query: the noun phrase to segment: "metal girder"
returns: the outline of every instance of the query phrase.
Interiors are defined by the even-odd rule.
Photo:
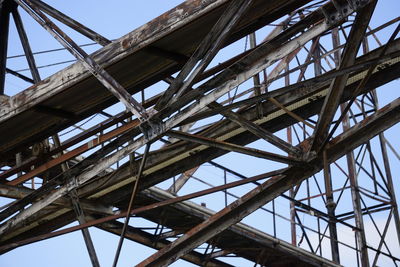
[[[180,175],[178,179],[172,184],[168,190],[168,192],[173,193],[171,194],[176,194],[184,185],[196,171],[200,166],[198,166],[186,171]]]
[[[29,83],[34,84],[35,82],[30,78],[15,71],[8,68],[6,68],[6,73],[9,73]]]
[[[221,96],[261,71],[274,63],[275,61],[283,58],[302,46],[308,41],[329,29],[330,26],[323,22],[318,22],[318,17],[309,15],[310,19],[297,23],[268,42],[263,43],[249,53],[244,56],[216,76],[183,95],[178,99],[162,109],[151,118],[155,119],[159,119],[167,117],[177,110],[193,101],[193,99],[198,99],[205,95],[209,91],[213,90],[213,94],[209,94],[207,98],[217,99]],[[301,32],[303,33],[295,39],[289,39]],[[304,32],[307,27],[311,25],[315,23],[311,28]],[[193,110],[193,114],[200,110]],[[184,116],[181,113],[180,117]]]
[[[290,95],[294,96],[293,97],[297,95],[295,94],[293,94],[293,91]],[[291,101],[290,98],[286,98],[286,97],[283,99],[288,99],[286,100]],[[379,81],[382,79],[378,79]],[[116,194],[114,197],[117,196]],[[269,112],[271,111],[266,111]],[[118,194],[119,196],[119,191]],[[385,77],[386,77],[386,76],[385,75]]]
[[[248,179],[234,182],[209,189],[204,190],[178,197],[168,199],[136,208],[130,211],[130,214],[139,214],[151,210],[178,203],[187,200],[212,193],[217,192],[223,189],[232,188],[241,185],[253,182],[281,174],[285,169],[281,169],[257,175],[253,177],[249,177]],[[61,230],[49,233],[24,240],[6,245],[1,247],[0,250],[4,250],[14,248],[14,247],[53,237],[61,235],[93,226],[106,222],[112,221],[121,218],[126,217],[129,213],[126,211],[115,214],[109,215],[109,216],[93,220],[89,222],[76,226],[71,227]],[[4,188],[0,187],[0,193],[5,192],[9,195],[9,188]],[[94,212],[98,212],[102,209],[92,209],[92,213]]]
[[[17,186],[13,186],[2,184],[0,184],[0,196],[14,199],[18,199],[26,197],[35,190],[28,188],[21,186],[15,187]],[[98,211],[100,214],[104,214],[109,215],[113,214],[112,208],[114,207],[110,206],[104,205],[100,203],[95,203],[97,202],[89,200],[84,199],[80,200],[81,207],[85,210],[87,210],[93,213]],[[67,197],[63,197],[53,203],[57,205],[65,207],[70,207],[70,201]]]
[[[295,166],[291,167],[281,175],[272,178],[265,182],[208,219],[190,230],[183,236],[164,248],[160,250],[136,266],[166,266],[177,260],[178,258],[202,244],[214,236],[230,226],[238,222],[243,218],[280,194],[286,191],[294,184],[298,183],[321,169],[323,165],[321,158],[315,157],[302,166]],[[327,146],[328,161],[331,162],[337,159],[366,141],[400,121],[400,97],[398,99],[377,111],[376,113],[350,129],[348,131],[332,140]]]
[[[240,130],[250,130],[253,127],[258,125],[255,122],[253,126],[253,122],[252,122],[250,120],[248,121],[249,123],[248,124],[245,124],[243,123],[243,119],[242,119],[242,128],[244,128],[244,129],[240,129]],[[156,134],[164,133],[164,129],[162,127],[161,130],[157,131],[154,133],[155,134],[150,136],[151,138],[152,136],[156,136],[156,137],[154,137],[154,139],[153,140],[157,139],[159,136],[156,136]],[[256,134],[257,135],[257,137],[262,137],[262,133],[258,132],[258,134]],[[141,144],[144,144],[149,141],[149,139],[148,140],[145,140],[145,142]],[[257,104],[258,107],[261,107],[262,105],[261,104]],[[229,110],[229,107],[225,107],[226,110]],[[184,123],[185,122],[185,120],[181,121],[181,123]],[[220,110],[223,110],[224,108],[220,107]],[[208,104],[207,106],[210,107],[211,104]],[[160,115],[161,117],[163,117],[163,115]],[[240,125],[240,123],[236,122],[238,124]],[[260,255],[261,258],[262,254]],[[297,51],[299,48],[297,48]],[[340,70],[343,71],[343,69]],[[306,112],[306,114],[309,114]],[[305,118],[306,118],[306,115],[305,115]],[[67,191],[70,190],[68,189]],[[294,50],[295,52],[296,50]],[[261,98],[259,98],[260,100]],[[239,115],[240,117],[241,115]],[[244,119],[245,121],[246,119]],[[232,121],[234,121],[233,119]],[[146,137],[145,139],[147,139]],[[99,195],[101,195],[100,193]],[[214,255],[213,253],[212,255]],[[168,115],[166,116],[167,117]],[[173,126],[170,126],[173,127]],[[89,180],[86,180],[89,181]],[[176,112],[176,110],[175,111]],[[253,131],[254,132],[254,130]],[[265,135],[265,133],[264,134]],[[136,181],[136,182],[138,182]]]
[[[141,178],[142,177],[144,168],[149,151],[151,143],[147,143],[144,153],[142,157],[141,161],[137,175],[137,177],[134,182],[134,184],[131,195],[129,201],[125,219],[118,244],[113,263],[113,267],[116,267],[117,265],[125,235],[127,228],[129,223],[131,210],[133,206],[134,200],[138,191],[138,185]]]

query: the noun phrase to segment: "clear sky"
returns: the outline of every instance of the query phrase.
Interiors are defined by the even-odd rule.
[[[46,0],[45,2],[64,12],[95,31],[110,39],[116,39],[129,32],[182,2],[177,0],[160,0],[132,1],[128,0],[108,1],[103,0],[65,1]],[[0,256],[0,267],[39,266],[91,266],[80,231],[70,234],[22,247]],[[231,153],[217,161],[249,176],[255,175],[271,169],[272,165],[268,165],[263,161]],[[118,237],[104,232],[95,228],[90,228],[101,266],[111,266],[118,241]],[[59,44],[22,11],[20,11],[34,52],[60,48]],[[38,66],[45,66],[56,62],[68,61],[67,63],[40,68],[42,79],[69,65],[74,58],[65,51],[35,55]],[[154,253],[152,249],[138,245],[129,241],[125,241],[118,266],[132,266]],[[375,27],[399,15],[400,5],[398,0],[380,0],[371,25]],[[386,86],[385,93],[379,93],[381,106],[399,97],[399,81],[397,80]],[[221,171],[207,165],[196,173],[195,177],[208,177],[207,182],[214,184],[221,184]],[[245,222],[271,233],[270,224],[266,225],[260,218],[271,218],[263,213],[258,212],[245,219]],[[244,38],[223,51],[224,55],[216,59],[213,64],[219,63],[225,57],[242,51],[249,44]],[[28,84],[8,76],[7,81],[6,94],[13,95],[26,88]],[[8,56],[21,55],[22,50],[13,25],[11,30]],[[207,206],[216,210],[223,207],[223,195],[219,194],[208,198],[195,199],[197,203],[207,202]],[[400,150],[400,143],[398,135],[400,128],[397,124],[387,132],[387,138],[396,149]],[[182,195],[208,187],[193,179],[182,191]],[[13,58],[8,61],[9,67],[16,70],[25,70],[27,66],[23,58]],[[392,171],[394,175],[395,184],[398,185],[399,162],[390,151]],[[91,43],[91,41],[68,29],[62,28],[79,44]],[[386,31],[378,34],[380,40],[384,43],[395,27],[391,27]],[[263,39],[272,27],[257,32],[258,41]],[[271,149],[271,147],[259,141],[250,145],[262,149]],[[282,213],[286,212],[288,202],[278,201],[276,205],[282,209]],[[400,249],[393,239],[388,241],[389,245],[395,248],[395,252],[400,256]],[[249,186],[232,192],[240,196],[244,193],[244,189],[249,190],[253,187]],[[249,265],[244,261],[231,259],[233,264],[240,266]],[[339,228],[340,236],[352,235],[348,230]],[[178,261],[172,266],[191,266],[188,262]],[[117,105],[108,111],[114,114],[121,109],[121,105]],[[85,48],[89,52],[95,51],[100,46],[92,45]],[[165,89],[166,85],[161,83],[155,86],[156,90]],[[343,259],[346,264],[352,265],[352,259],[347,260],[345,251]],[[144,223],[136,218],[131,220],[132,225]],[[289,234],[283,230],[281,238],[288,240]],[[86,126],[99,122],[102,118],[96,118]],[[371,222],[366,222],[366,228],[372,228]],[[396,186],[397,196],[400,197],[399,187]],[[394,229],[390,228],[390,235],[395,234]],[[386,266],[391,266],[390,262],[385,261]],[[28,77],[30,72],[22,71]],[[235,177],[228,177],[232,182]],[[231,196],[228,201],[234,201]],[[374,243],[373,237],[369,242]],[[285,222],[281,224],[286,226]]]

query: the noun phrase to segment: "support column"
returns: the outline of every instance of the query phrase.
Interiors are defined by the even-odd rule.
[[[400,247],[400,218],[393,182],[391,170],[388,157],[386,143],[384,134],[383,132],[378,135],[380,143],[381,148],[382,158],[384,162],[384,167],[387,180],[387,184],[390,195],[391,203],[392,203],[393,217],[397,234],[397,239]],[[374,101],[374,107],[375,111],[379,109],[379,103],[376,91],[372,89],[371,93]],[[363,52],[366,53],[370,52],[368,40],[366,37],[363,42]]]
[[[360,254],[361,262],[362,266],[369,266],[368,250],[367,249],[362,212],[359,192],[356,172],[355,167],[355,161],[353,151],[346,154],[347,165],[348,167],[348,175],[350,182],[351,187],[352,203],[354,211],[356,227],[361,230],[356,231],[355,235],[356,237],[357,246],[360,250]],[[336,48],[340,46],[340,39],[338,31],[338,27],[332,30],[332,37],[333,47]],[[343,119],[342,124],[344,132],[350,128],[349,119],[347,114]],[[341,52],[337,51],[334,53],[334,57],[336,65],[339,66],[340,62],[340,53]],[[345,104],[340,105],[341,112],[344,112]]]
[[[340,263],[339,251],[338,242],[337,229],[335,219],[334,221],[335,215],[336,204],[334,200],[332,188],[332,182],[329,161],[328,163],[327,157],[325,149],[323,152],[324,173],[324,177],[326,192],[326,204],[327,212],[329,216],[329,221],[328,223],[330,235],[330,242],[331,246],[332,260],[336,263]]]
[[[8,43],[9,25],[10,17],[11,5],[10,1],[6,0],[0,6],[0,96],[5,94],[4,93],[5,81],[6,67],[7,55]]]

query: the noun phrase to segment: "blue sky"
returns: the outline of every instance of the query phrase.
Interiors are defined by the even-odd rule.
[[[95,31],[110,39],[115,39],[120,37],[182,2],[175,0],[166,1],[160,0],[134,1],[123,0],[117,1],[87,0],[85,1],[45,1],[51,5],[74,18]],[[22,247],[0,256],[0,266],[85,266],[91,266],[80,231],[70,234]],[[245,156],[230,153],[217,161],[235,168],[239,172],[249,176],[261,173],[273,167],[258,159],[250,159]],[[101,266],[111,266],[112,261],[118,241],[118,237],[99,230],[90,228]],[[31,42],[32,50],[36,52],[61,47],[56,41],[30,18],[21,12]],[[129,241],[125,241],[118,266],[132,266],[152,254],[154,250],[133,243]],[[380,0],[371,25],[375,27],[399,15],[399,5],[398,0]],[[62,61],[74,60],[72,56],[64,51],[51,53],[36,55],[38,67]],[[385,86],[384,93],[379,93],[381,106],[399,96],[399,81],[397,80]],[[243,39],[223,50],[221,55],[217,56],[213,63],[214,65],[235,53],[241,52],[249,44]],[[208,177],[208,182],[215,184],[222,183],[220,170],[207,166],[196,173],[196,177]],[[271,233],[271,225],[258,218],[271,218],[261,212],[256,212],[243,221],[258,227],[262,230]],[[210,208],[217,210],[223,207],[223,194],[216,194],[211,197],[195,199],[197,203],[206,201]],[[12,95],[26,88],[27,84],[8,76],[6,94]],[[13,56],[21,54],[21,46],[16,38],[15,29],[11,28],[9,51],[8,55]],[[400,125],[396,125],[385,134],[395,148],[400,149],[400,142],[397,137]],[[183,190],[182,194],[199,190],[208,187],[193,179]],[[13,58],[8,61],[10,68],[21,70],[26,69],[26,64],[22,58]],[[46,77],[70,64],[70,63],[40,69],[42,78]],[[66,32],[79,44],[86,44],[92,42],[65,27]],[[392,154],[391,163],[395,181],[398,183],[399,163]],[[274,148],[258,140],[249,146],[270,150]],[[386,31],[379,33],[379,37],[384,43],[393,30],[393,26]],[[268,27],[257,32],[258,41],[262,39],[272,27]],[[287,202],[278,199],[277,206],[282,208],[282,213],[286,213]],[[281,221],[282,232],[280,237],[287,240],[289,235],[285,232],[286,222]],[[251,186],[231,191],[240,196],[244,193],[244,189],[251,190]],[[117,105],[107,110],[114,114],[121,109],[121,105]],[[178,261],[172,266],[191,266],[186,262]],[[165,89],[166,84],[160,83],[155,85],[155,90]],[[237,266],[246,266],[246,262],[232,259]],[[89,52],[95,51],[99,46],[93,45],[85,48]],[[137,218],[131,220],[133,225],[145,223]],[[98,123],[101,118],[97,118],[87,125]],[[341,229],[342,236],[347,236],[347,229]],[[398,199],[400,194],[398,186],[396,187]],[[169,181],[160,186],[168,186]],[[352,258],[345,262],[351,264]],[[25,70],[24,75],[30,75]],[[372,227],[369,222],[366,227]],[[229,201],[235,200],[230,196]],[[308,220],[305,215],[304,220]],[[390,262],[386,262],[390,267]]]

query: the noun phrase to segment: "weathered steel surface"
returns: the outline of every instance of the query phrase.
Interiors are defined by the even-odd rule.
[[[335,237],[335,224],[340,223],[356,231],[362,231],[362,225],[337,218],[331,206],[326,213],[305,204],[283,193],[289,189],[296,191],[295,185],[325,167],[326,196],[331,205],[333,193],[330,182],[329,164],[398,122],[400,118],[400,98],[379,110],[332,140],[332,136],[340,120],[336,122],[333,131],[327,133],[338,105],[370,91],[377,87],[400,77],[400,39],[394,40],[400,25],[386,45],[357,58],[358,47],[365,34],[376,1],[331,1],[307,15],[290,13],[308,1],[304,0],[277,1],[247,0],[190,0],[112,43],[38,0],[14,0],[21,4],[36,4],[28,12],[46,19],[39,9],[106,46],[90,56],[73,50],[97,73],[104,71],[99,80],[111,74],[110,84],[117,80],[123,101],[129,101],[131,95],[162,79],[172,85],[167,91],[146,100],[131,110],[140,120],[129,120],[119,127],[64,154],[59,153],[129,117],[129,113],[121,114],[67,141],[50,151],[45,160],[30,155],[22,162],[13,163],[14,152],[29,153],[29,144],[49,136],[79,120],[103,109],[116,101],[79,62],[10,98],[0,98],[0,132],[10,128],[10,134],[0,139],[0,163],[14,167],[0,175],[0,182],[23,170],[25,174],[0,186],[0,195],[18,199],[0,211],[0,220],[8,218],[0,227],[0,253],[30,243],[93,226],[121,235],[120,246],[127,230],[127,237],[160,250],[139,265],[165,266],[182,257],[196,264],[226,265],[212,258],[233,254],[260,264],[275,266],[336,265],[317,256],[310,243],[310,253],[241,224],[234,225],[243,218],[278,196],[288,199],[293,209],[299,208],[314,212],[331,225],[331,236]],[[200,165],[230,151],[289,164],[287,168],[270,172],[267,181],[215,214],[192,203],[183,201],[265,178],[261,175],[175,198],[167,192],[151,187],[176,175],[186,172],[172,191],[178,190]],[[320,38],[338,25],[355,9],[360,9],[355,21],[339,68],[322,74]],[[254,35],[250,35],[251,49],[203,73],[205,68],[219,49],[288,13],[301,19],[295,25],[287,22],[275,28],[262,44],[256,46]],[[296,146],[277,137],[274,133],[299,121],[316,130],[313,136]],[[171,229],[166,233],[152,235],[115,222],[119,218],[129,216],[129,212]],[[256,95],[230,104],[216,101],[247,80],[254,78],[254,88],[247,89]],[[280,74],[305,46],[312,41],[306,62],[289,71],[300,71],[299,82],[289,85],[289,73]],[[18,13],[13,12],[35,82],[40,80]],[[173,137],[161,148],[144,154],[148,160],[141,162],[132,156],[140,148],[160,139],[165,135]],[[194,122],[220,113],[227,118],[193,133],[187,133]],[[244,146],[261,138],[289,154],[285,156]],[[45,172],[53,178],[35,191],[17,185],[35,176],[41,177]],[[192,250],[205,242],[222,250],[201,255]],[[285,76],[286,87],[263,93],[271,81]],[[81,161],[74,160],[71,169],[64,167],[77,156],[100,144],[101,148]],[[317,77],[301,82],[312,56]],[[274,68],[261,86],[258,74],[273,64]],[[76,219],[73,207],[78,213],[81,225],[55,231]],[[129,155],[131,162],[113,170],[108,168]],[[367,248],[360,241],[363,266],[368,266]],[[338,242],[332,240],[333,261],[339,262]],[[81,199],[70,204],[67,197],[71,192]],[[297,215],[295,210],[291,218],[293,232]],[[320,114],[317,126],[309,117]],[[90,215],[91,221],[84,222],[83,210]],[[184,67],[176,80],[171,75]],[[173,243],[167,242],[168,237],[178,237]],[[385,161],[385,170],[390,178],[390,170]],[[207,80],[192,90],[193,83],[199,83]],[[350,181],[354,192],[356,181]],[[300,229],[305,232],[298,217]],[[189,223],[181,218],[189,218]],[[117,208],[119,213],[111,212]]]

